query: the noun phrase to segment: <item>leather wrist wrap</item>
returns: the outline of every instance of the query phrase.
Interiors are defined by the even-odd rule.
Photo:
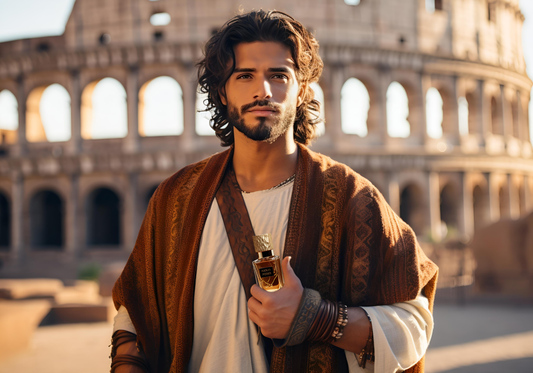
[[[277,347],[292,346],[304,342],[311,327],[315,319],[322,301],[321,297],[318,291],[306,288],[303,292],[299,307],[288,334],[285,339],[273,339],[273,344]]]

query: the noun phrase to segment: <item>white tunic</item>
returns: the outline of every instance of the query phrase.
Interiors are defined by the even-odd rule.
[[[227,372],[250,372],[259,373],[268,372],[268,363],[254,324],[249,318],[246,297],[233,256],[218,204],[214,199],[209,212],[201,239],[198,259],[194,298],[194,330],[192,354],[189,364],[189,373]],[[351,373],[362,372],[395,372],[405,370],[417,362],[426,351],[433,328],[433,320],[428,308],[428,301],[423,295],[414,300],[388,306],[364,307],[371,318],[373,327],[376,360],[374,364],[368,364],[365,370],[359,368],[354,353],[345,351]],[[273,240],[274,252],[281,257],[283,253],[293,182],[276,189],[243,194],[252,225],[256,234],[271,233]],[[126,330],[136,333],[125,308],[121,306],[115,320],[114,330]]]

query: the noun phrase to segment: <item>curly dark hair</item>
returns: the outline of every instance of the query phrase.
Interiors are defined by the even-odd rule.
[[[224,91],[225,84],[235,69],[235,61],[234,48],[238,43],[265,42],[280,42],[289,48],[295,64],[296,78],[304,91],[302,103],[297,107],[294,125],[294,140],[300,143],[307,144],[315,137],[316,126],[321,120],[319,116],[320,110],[320,104],[314,97],[310,84],[318,81],[323,69],[323,63],[318,53],[319,45],[316,39],[302,24],[286,13],[278,11],[268,11],[259,10],[235,16],[226,23],[205,45],[204,57],[198,64],[198,79],[201,93],[207,94],[206,105],[206,110],[212,113],[210,124],[221,141],[221,146],[228,146],[234,143],[233,127],[228,120],[228,110],[221,100],[218,92]]]

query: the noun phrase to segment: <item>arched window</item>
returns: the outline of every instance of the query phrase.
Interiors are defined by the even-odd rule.
[[[462,137],[468,135],[470,130],[469,121],[470,114],[469,109],[469,103],[466,97],[458,97],[458,104],[459,126],[459,132]]]
[[[439,92],[436,88],[432,87],[428,89],[426,96],[426,112],[427,130],[428,136],[432,138],[437,139],[441,138],[443,134],[442,124],[443,120],[443,101],[442,97]]]
[[[2,90],[0,93],[0,143],[15,143],[17,138],[18,118],[18,105],[17,100],[13,93],[8,90]]]
[[[10,213],[9,204],[8,200],[3,193],[0,193],[0,250],[4,250],[10,247],[10,242],[11,230],[10,217]]]
[[[162,76],[151,80],[143,85],[139,93],[139,132],[141,136],[158,136],[179,135],[183,133],[183,95],[182,90],[178,82],[172,78],[167,76]]]
[[[410,134],[410,125],[407,119],[409,115],[409,102],[407,94],[403,86],[397,82],[393,82],[388,87],[386,96],[387,98],[387,104],[386,108],[387,112],[387,130],[390,137],[408,138]]]
[[[406,223],[410,225],[417,235],[423,234],[424,226],[424,209],[420,199],[421,191],[416,185],[410,184],[403,189],[400,195],[400,216]]]
[[[211,127],[209,123],[211,118],[211,113],[208,111],[204,111],[206,107],[204,103],[207,98],[207,94],[204,94],[197,92],[196,103],[196,126],[195,126],[197,134],[203,136],[214,136],[215,134],[214,130]]]
[[[81,121],[81,130],[82,138],[87,139],[120,138],[125,137],[127,133],[127,109],[126,92],[122,84],[115,79],[109,77],[90,83],[84,90],[82,96]]]
[[[457,233],[458,221],[458,208],[457,204],[458,198],[457,194],[454,188],[451,184],[447,184],[442,190],[440,194],[440,216],[441,222],[446,225],[446,232],[449,237],[453,236]]]
[[[63,213],[64,215],[63,203],[58,194],[52,191],[47,190],[36,193],[30,200],[30,243],[32,247],[40,249],[56,249],[63,247]]]
[[[58,84],[52,84],[33,89],[30,93],[27,100],[26,115],[26,137],[29,142],[42,142],[46,141],[53,142],[68,141],[71,136],[71,100],[68,91],[62,86]]]
[[[116,193],[107,188],[98,188],[89,195],[87,203],[87,234],[86,241],[88,245],[95,246],[114,246],[120,244],[120,202]]]
[[[370,97],[368,91],[363,83],[359,80],[355,78],[349,78],[344,84],[341,90],[341,121],[343,133],[359,135],[361,137],[365,137],[368,133],[367,121],[368,117],[368,113],[370,106]]]
[[[325,126],[324,122],[325,118],[324,97],[324,94],[322,89],[318,83],[315,82],[310,85],[310,88],[314,91],[315,97],[314,97],[320,104],[320,112],[319,116],[322,121],[318,123],[316,131],[317,136],[322,136],[325,132]]]

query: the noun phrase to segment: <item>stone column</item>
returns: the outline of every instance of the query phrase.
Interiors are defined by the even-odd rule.
[[[13,171],[12,175],[11,208],[11,226],[12,248],[12,257],[14,262],[18,264],[23,260],[24,252],[23,229],[24,225],[23,218],[24,188],[24,180],[22,174],[18,171]]]
[[[391,82],[391,76],[390,71],[387,67],[382,67],[379,72],[379,83],[377,95],[377,104],[381,107],[379,120],[378,125],[378,132],[380,135],[381,140],[380,143],[387,147],[390,142],[390,137],[388,133],[387,112],[387,90]],[[398,204],[399,207],[399,201]]]
[[[458,86],[458,77],[454,75],[453,80],[452,90],[453,89],[452,95],[452,99],[449,106],[450,114],[448,117],[449,123],[450,132],[448,138],[451,143],[455,145],[459,144],[461,135],[460,136],[459,119],[459,106],[458,101],[461,96],[461,93]],[[446,117],[446,115],[443,116]]]
[[[78,154],[81,150],[81,95],[80,80],[79,71],[76,70],[71,72],[71,137],[67,145],[67,150],[68,154]]]
[[[501,108],[502,112],[502,118],[501,116],[503,130],[503,134],[506,139],[512,137],[513,137],[513,124],[510,103],[507,99],[504,86],[500,85]]]
[[[338,140],[343,136],[342,127],[341,102],[341,92],[344,81],[344,75],[342,67],[337,66],[332,68],[332,72],[330,82],[331,84],[328,96],[325,100],[326,102],[324,106],[327,108],[326,135],[331,141],[333,146],[338,143]]]
[[[78,204],[79,184],[79,174],[73,174],[70,181],[71,186],[69,198],[67,202],[66,225],[66,251],[73,259],[79,254],[79,250],[81,246],[78,228],[79,221],[78,219],[79,215],[78,210],[79,202]]]
[[[386,197],[389,204],[396,214],[400,216],[400,193],[399,186],[397,178],[397,174],[395,172],[391,172],[388,177],[388,182],[387,195]]]
[[[428,178],[427,190],[429,209],[429,223],[432,237],[437,241],[440,241],[442,238],[441,226],[440,211],[440,197],[439,176],[437,172],[431,171],[427,174]]]
[[[485,95],[485,83],[483,80],[479,80],[477,89],[478,93],[478,111],[479,115],[477,116],[478,122],[478,129],[482,139],[485,144],[485,139],[488,135],[492,133],[491,124],[491,113],[490,102],[487,102]]]
[[[492,173],[489,173],[488,176],[489,201],[489,222],[486,223],[495,222],[500,219],[500,208],[499,193],[499,189],[495,181],[496,175]]]
[[[138,177],[137,173],[130,173],[127,177],[128,181],[127,185],[127,189],[125,197],[125,205],[123,211],[123,227],[122,231],[124,232],[123,248],[129,252],[133,249],[138,232],[137,211],[137,189]]]
[[[138,112],[138,96],[139,92],[138,81],[139,80],[138,73],[138,66],[130,66],[130,68],[127,79],[127,88],[126,86],[127,96],[128,132],[123,143],[123,150],[127,153],[134,153],[138,152],[139,148]]]
[[[17,78],[17,91],[16,95],[18,106],[18,118],[17,141],[13,148],[13,156],[17,157],[21,157],[25,155],[27,151],[26,126],[26,96],[25,92],[24,79],[22,75]]]
[[[428,134],[427,125],[427,116],[426,109],[427,103],[426,96],[429,89],[432,88],[431,77],[425,74],[422,74],[420,80],[420,87],[421,93],[420,97],[421,113],[420,123],[421,127],[421,137],[425,144],[429,144],[427,143],[431,141]],[[413,131],[413,125],[411,122],[411,131]]]
[[[520,217],[519,194],[518,188],[515,188],[513,181],[513,175],[508,173],[507,178],[508,191],[509,205],[509,215],[511,219],[517,219]]]
[[[180,136],[181,146],[186,152],[190,152],[194,150],[196,146],[195,141],[197,135],[195,130],[196,122],[196,102],[198,85],[197,80],[194,76],[194,69],[191,67],[188,71],[188,78],[183,86],[183,98],[184,120],[184,129],[182,135]]]
[[[474,231],[474,221],[473,198],[473,194],[469,187],[468,182],[468,174],[461,172],[461,199],[459,203],[459,228],[461,235],[466,237],[469,239],[473,237]]]
[[[524,175],[524,204],[526,213],[530,213],[529,212],[533,207],[533,199],[531,194],[531,190],[532,176],[528,175]]]

